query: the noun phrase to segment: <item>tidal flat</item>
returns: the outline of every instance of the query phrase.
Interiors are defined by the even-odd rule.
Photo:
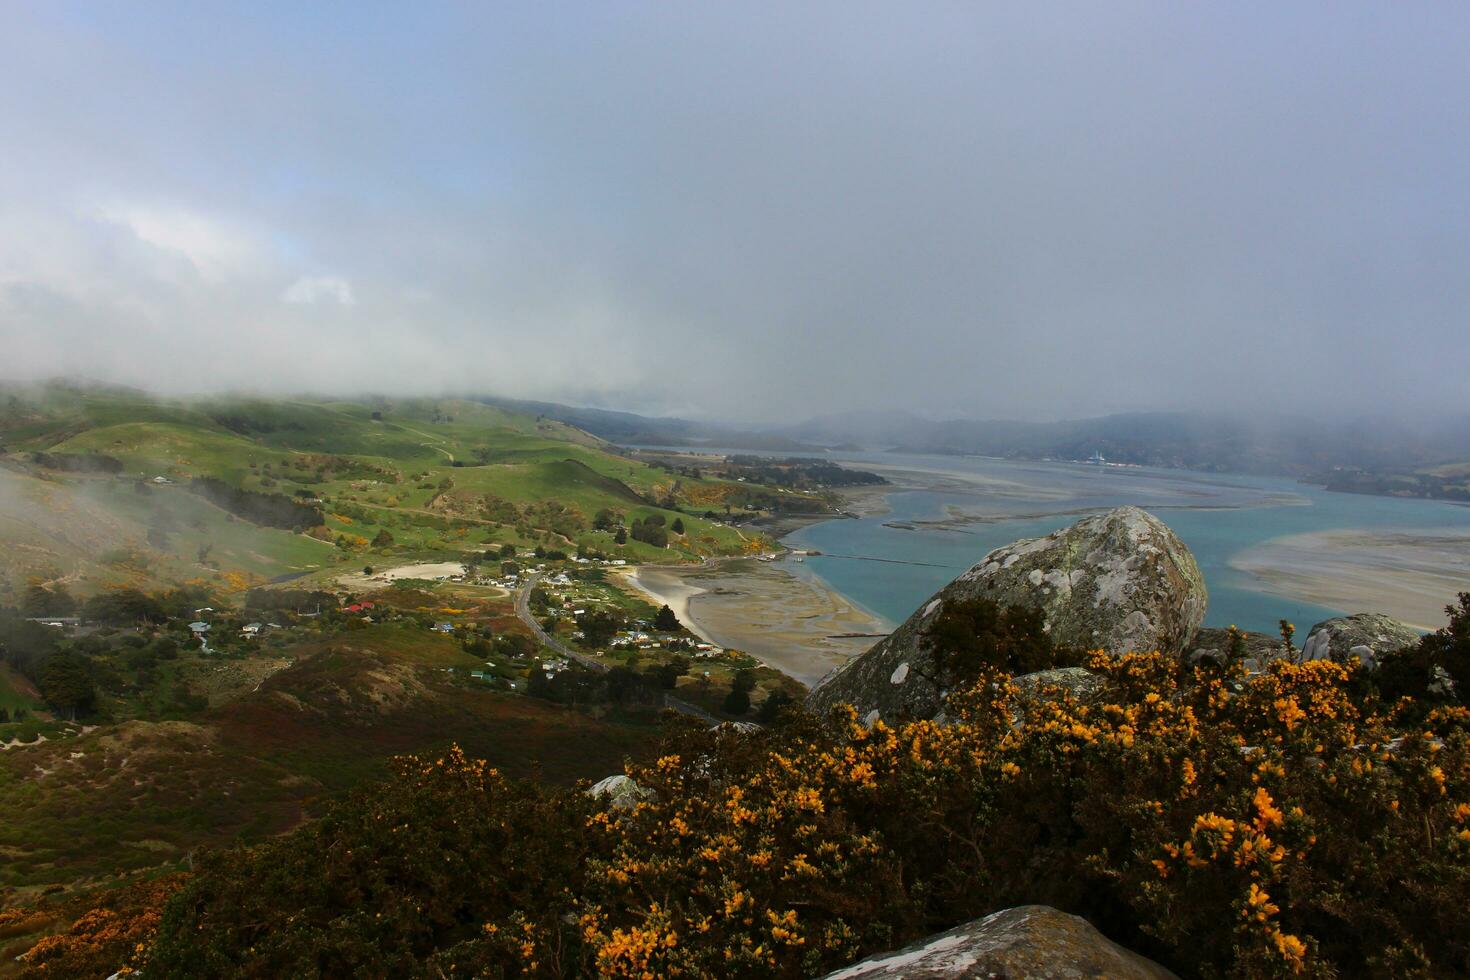
[[[1445,625],[1445,606],[1458,591],[1470,590],[1470,530],[1410,531],[1347,529],[1283,536],[1253,547],[1232,558],[1232,566],[1251,575],[1265,592],[1303,598],[1321,605],[1348,610],[1380,612],[1426,631]]]

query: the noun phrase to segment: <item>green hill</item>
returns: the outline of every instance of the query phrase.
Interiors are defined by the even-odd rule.
[[[704,514],[715,509],[750,513],[766,499],[748,483],[686,477],[622,455],[613,446],[565,423],[467,400],[366,398],[356,401],[245,398],[169,399],[123,389],[49,384],[0,387],[0,561],[9,572],[0,594],[16,593],[31,581],[65,581],[75,592],[124,585],[148,588],[189,583],[230,591],[277,578],[477,553],[506,544],[571,551],[584,549],[637,561],[690,560],[757,549],[764,543]],[[190,488],[201,477],[261,496],[254,503],[297,501],[321,511],[321,526],[299,532],[261,524],[260,508],[230,512]],[[659,514],[681,518],[687,533],[671,536],[668,549],[615,540],[614,527]]]

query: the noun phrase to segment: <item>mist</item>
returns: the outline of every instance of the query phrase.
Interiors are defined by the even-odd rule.
[[[1144,409],[1422,418],[1470,409],[1470,101],[1470,8],[1455,3],[1363,4],[1158,4],[451,5],[399,13],[356,5],[191,5],[171,10],[53,4],[12,7],[0,36],[0,351],[0,378],[78,375],[168,392],[462,393],[560,400],[646,412],[767,423],[856,410],[904,410],[928,417],[1058,419]]]

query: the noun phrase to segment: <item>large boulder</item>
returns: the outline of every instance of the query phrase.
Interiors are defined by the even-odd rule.
[[[821,713],[840,703],[853,704],[864,718],[932,717],[941,709],[945,695],[927,633],[948,603],[983,597],[1004,605],[1020,605],[1040,610],[1052,640],[1059,645],[1116,652],[1160,650],[1177,656],[1183,653],[1204,619],[1208,595],[1196,562],[1186,546],[1158,519],[1136,507],[1123,507],[1086,518],[1046,537],[1023,540],[994,551],[934,596],[891,635],[824,678],[809,695],[807,705]]]
[[[897,952],[878,955],[829,974],[823,980],[850,980],[880,978],[902,978],[906,980],[1003,977],[1007,980],[1079,980],[1105,977],[1114,980],[1177,980],[1174,974],[1159,965],[1110,941],[1083,919],[1046,906],[1022,906],[1002,911],[923,940]]]
[[[1302,651],[1302,660],[1330,659],[1341,662],[1356,660],[1369,669],[1375,667],[1383,655],[1419,643],[1421,633],[1406,624],[1383,615],[1366,613],[1329,619],[1314,625],[1308,632]]]

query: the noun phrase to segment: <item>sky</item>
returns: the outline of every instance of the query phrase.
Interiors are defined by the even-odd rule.
[[[732,421],[777,422],[836,412],[904,410],[932,417],[1056,419],[1143,408],[1409,416],[1470,410],[1470,3],[1452,2],[966,3],[77,4],[47,1],[0,7],[0,378],[80,376],[173,392],[496,394]]]

